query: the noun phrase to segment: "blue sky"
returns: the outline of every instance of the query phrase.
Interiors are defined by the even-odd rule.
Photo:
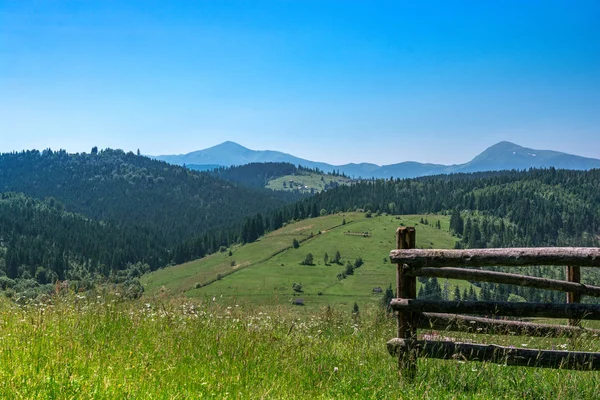
[[[490,145],[503,140],[538,149],[553,149],[600,159],[600,2],[596,1],[340,1],[108,1],[0,0],[0,152],[36,148],[64,148],[71,152],[89,151],[92,146],[119,148],[155,155],[186,153],[230,140],[250,148],[285,151],[300,157],[337,164],[360,161],[387,164],[409,160],[442,163],[464,163]]]

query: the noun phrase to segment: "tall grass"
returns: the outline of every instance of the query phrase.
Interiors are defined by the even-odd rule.
[[[154,300],[150,302],[123,302],[115,298],[71,296],[53,299],[51,303],[20,306],[5,300],[0,301],[0,398],[55,399],[117,398],[162,399],[207,398],[360,398],[373,399],[396,398],[599,398],[600,373],[534,369],[454,361],[419,360],[417,377],[412,384],[398,379],[396,361],[387,353],[385,344],[395,333],[395,321],[375,309],[363,310],[358,317],[325,308],[313,314],[284,307],[249,308],[241,304],[219,304],[220,299],[191,302]],[[597,338],[577,347],[599,347]],[[526,344],[527,338],[519,338],[517,343]]]

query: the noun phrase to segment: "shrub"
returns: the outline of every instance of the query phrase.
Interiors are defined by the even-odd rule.
[[[16,283],[13,279],[9,278],[6,276],[0,276],[0,288],[3,290],[10,289],[8,288],[13,288],[16,284]]]
[[[300,293],[304,292],[303,291],[302,289],[302,285],[303,284],[294,282],[292,286],[292,288],[295,292]]]

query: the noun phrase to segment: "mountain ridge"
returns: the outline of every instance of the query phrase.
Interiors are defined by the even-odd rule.
[[[600,159],[579,156],[552,150],[543,150],[527,148],[507,141],[502,141],[489,147],[466,163],[448,165],[407,161],[386,165],[379,165],[371,163],[350,163],[342,165],[336,165],[303,159],[290,154],[272,150],[252,150],[232,141],[226,141],[218,145],[202,150],[191,152],[186,154],[151,156],[153,158],[173,164],[208,165],[230,166],[266,162],[285,162],[310,168],[317,168],[326,172],[337,171],[342,172],[349,176],[368,178],[387,178],[392,176],[398,178],[410,178],[440,174],[478,172],[498,170],[522,170],[532,168],[553,168],[580,170],[586,170],[600,168]]]

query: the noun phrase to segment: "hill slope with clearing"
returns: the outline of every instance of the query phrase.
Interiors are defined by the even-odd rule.
[[[292,299],[302,298],[303,304],[310,307],[337,304],[370,303],[378,301],[382,294],[372,292],[374,288],[386,288],[395,281],[395,266],[389,262],[388,255],[395,245],[395,231],[398,226],[417,226],[417,248],[453,248],[457,239],[448,232],[449,217],[439,215],[377,216],[366,218],[364,213],[353,212],[314,218],[291,224],[266,235],[257,242],[244,245],[194,261],[156,271],[140,278],[147,294],[183,295],[193,297],[224,297],[232,301],[258,304],[291,303]],[[346,270],[348,261],[353,264],[360,257],[364,263],[354,273],[343,278],[338,275]],[[313,265],[300,265],[309,253],[313,256]],[[295,292],[292,288],[294,283],[302,284],[302,292]],[[334,262],[336,251],[341,254],[340,264]],[[291,246],[295,238],[299,243],[298,249]],[[325,263],[324,254],[327,253],[329,261]],[[470,285],[461,283],[461,290]],[[427,219],[428,224],[421,223],[421,219]],[[455,288],[452,281],[449,290]]]

